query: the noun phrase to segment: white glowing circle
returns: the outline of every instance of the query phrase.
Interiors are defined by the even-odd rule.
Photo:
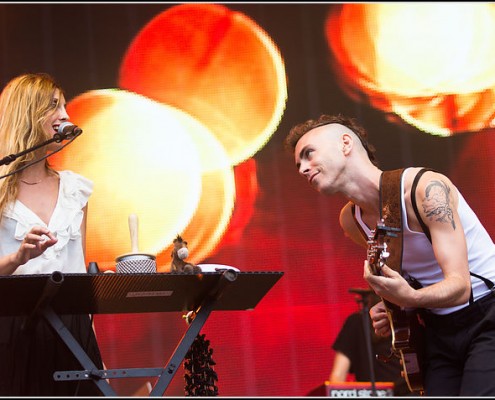
[[[189,223],[199,203],[202,189],[202,174],[201,157],[189,131],[201,131],[205,135],[211,135],[203,125],[180,110],[151,100],[130,92],[114,89],[107,89],[88,92],[74,99],[68,106],[71,116],[84,131],[69,147],[62,166],[82,174],[94,182],[94,192],[90,199],[88,222],[88,253],[104,250],[113,257],[130,251],[130,235],[127,221],[129,214],[136,214],[139,219],[139,236],[140,250],[150,254],[168,245],[169,241]]]

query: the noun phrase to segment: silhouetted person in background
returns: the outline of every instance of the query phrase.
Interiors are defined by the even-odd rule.
[[[355,381],[364,382],[371,382],[370,362],[365,334],[369,334],[371,338],[372,358],[375,382],[394,382],[394,395],[398,396],[410,394],[406,382],[401,376],[401,365],[398,357],[393,356],[386,362],[377,358],[376,356],[389,356],[391,352],[391,337],[377,336],[372,328],[371,320],[366,314],[363,318],[363,309],[351,314],[347,317],[332,346],[335,353],[333,366],[329,378],[330,382],[346,382],[349,374],[354,374]],[[361,301],[368,300],[368,305],[364,312],[380,301],[380,297],[370,291]],[[369,329],[364,329],[364,319],[369,323]]]

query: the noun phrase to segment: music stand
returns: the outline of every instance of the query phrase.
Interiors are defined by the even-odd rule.
[[[252,310],[282,276],[284,272],[237,272],[228,269],[224,271],[198,274],[170,273],[88,274],[63,274],[59,272],[37,275],[0,276],[0,315],[27,315],[24,329],[29,329],[35,319],[43,316],[84,368],[80,371],[55,371],[54,380],[92,380],[106,397],[117,395],[106,379],[117,378],[155,376],[159,377],[151,391],[149,396],[159,396],[163,395],[197,335],[213,310]],[[195,312],[195,316],[164,368],[142,368],[99,370],[72,335],[60,318],[58,314],[73,314],[165,312],[169,311]]]

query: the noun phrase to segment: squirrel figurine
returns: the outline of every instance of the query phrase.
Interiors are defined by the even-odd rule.
[[[201,268],[193,264],[184,261],[189,255],[187,243],[180,235],[177,235],[173,242],[174,247],[171,254],[172,259],[170,271],[173,272],[196,273],[200,273],[202,272]]]

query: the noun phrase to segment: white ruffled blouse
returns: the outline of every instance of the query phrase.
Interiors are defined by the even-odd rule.
[[[56,270],[67,273],[83,273],[87,271],[83,252],[81,230],[81,224],[83,220],[83,210],[93,189],[93,182],[84,177],[73,172],[68,170],[59,172],[60,178],[58,200],[48,226],[30,209],[17,199],[11,207],[6,207],[0,227],[0,257],[17,251],[24,237],[34,225],[47,226],[50,231],[58,238],[58,242],[38,257],[29,260],[26,264],[19,266],[13,274],[49,274]]]

